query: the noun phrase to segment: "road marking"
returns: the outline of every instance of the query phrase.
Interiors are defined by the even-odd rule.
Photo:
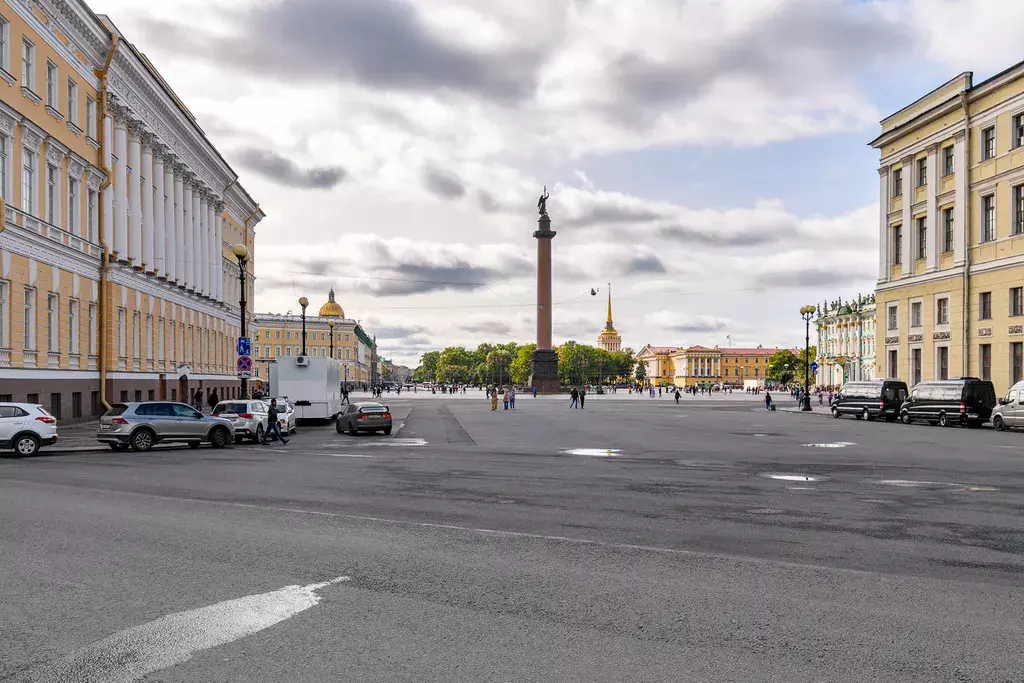
[[[15,680],[26,683],[132,683],[152,673],[186,662],[197,652],[233,642],[273,626],[317,605],[321,599],[318,590],[350,579],[343,576],[328,581],[304,586],[292,585],[267,593],[251,595],[188,611],[174,613],[120,632],[86,646],[55,662],[44,665]]]

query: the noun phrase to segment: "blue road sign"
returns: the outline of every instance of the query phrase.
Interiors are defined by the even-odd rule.
[[[819,366],[816,362],[812,362],[810,365],[810,369],[812,372],[816,372]]]
[[[237,340],[237,356],[251,356],[252,347],[251,342],[251,338],[247,337],[239,337]]]
[[[251,356],[239,356],[236,363],[237,377],[247,379],[252,377],[253,363]]]

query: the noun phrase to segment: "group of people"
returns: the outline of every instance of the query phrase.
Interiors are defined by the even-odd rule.
[[[500,391],[501,399],[503,404],[504,410],[515,410],[516,391],[514,387],[502,387]],[[488,395],[491,405],[491,411],[496,411],[499,398],[499,388],[495,386],[488,387]]]

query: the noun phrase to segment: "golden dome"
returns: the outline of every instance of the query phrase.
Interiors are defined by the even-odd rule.
[[[345,314],[343,309],[335,300],[335,294],[333,288],[330,289],[328,301],[322,305],[319,311],[319,316],[324,317],[332,317],[343,318]]]

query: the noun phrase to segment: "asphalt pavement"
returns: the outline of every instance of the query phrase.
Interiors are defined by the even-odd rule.
[[[492,411],[483,397],[403,396],[385,398],[396,418],[393,435],[338,436],[332,427],[303,425],[288,445],[159,450],[145,454],[49,450],[32,459],[0,459],[0,681],[664,681],[709,682],[1024,681],[1024,434],[879,423],[763,410],[758,398],[743,395],[685,398],[594,397],[579,411],[559,399],[520,397],[515,411]]]

